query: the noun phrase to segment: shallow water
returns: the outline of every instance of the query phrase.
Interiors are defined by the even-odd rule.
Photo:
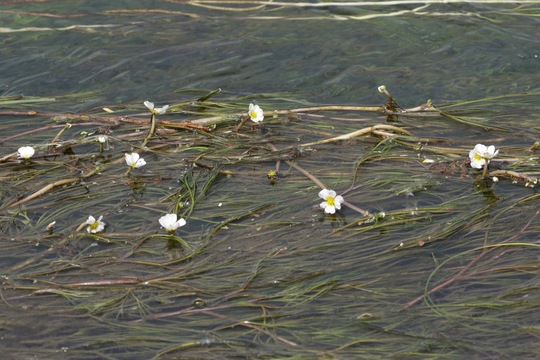
[[[538,197],[534,185],[501,175],[499,182],[485,181],[467,163],[467,153],[479,142],[501,149],[489,167],[538,177],[538,156],[530,148],[538,140],[540,44],[536,4],[461,3],[370,3],[285,5],[158,1],[72,1],[10,2],[0,5],[1,95],[0,221],[3,277],[0,347],[9,358],[60,358],[64,359],[235,358],[528,358],[538,353],[539,323],[530,315],[538,302]],[[380,113],[352,110],[310,111],[272,116],[273,111],[327,105],[383,106],[387,98],[376,90],[384,83],[402,108],[415,107],[429,100],[454,117],[387,117]],[[216,116],[221,119],[204,131],[166,125],[144,150],[139,148],[148,130],[150,115],[142,103],[171,104],[173,110],[157,119],[171,122],[194,121]],[[346,206],[333,217],[319,209],[318,186],[286,161],[302,167],[354,205],[375,214],[385,212],[375,221]],[[388,139],[372,135],[311,146],[301,145],[378,124],[393,125],[412,134]],[[176,233],[190,248],[171,240],[156,219],[168,212],[176,212],[188,220]],[[251,101],[265,109],[264,131],[248,124],[236,133],[236,127]],[[105,232],[89,235],[81,225],[89,215],[104,215]],[[148,164],[127,174],[123,153],[138,150]],[[5,157],[25,145],[35,146],[37,155],[30,162]],[[29,200],[25,199],[49,184],[71,178],[78,181],[60,184]],[[222,91],[202,103],[195,100],[218,87]],[[110,136],[101,153],[96,138],[98,133]],[[280,160],[278,181],[266,178]],[[73,124],[49,146],[66,122]],[[16,116],[15,111],[32,111],[38,115]]]

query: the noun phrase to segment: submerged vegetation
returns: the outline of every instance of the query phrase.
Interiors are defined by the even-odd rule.
[[[237,100],[213,101],[218,92],[158,109],[145,102],[151,113],[151,122],[138,113],[139,105],[82,115],[4,109],[0,115],[15,118],[38,118],[49,124],[4,137],[3,149],[24,145],[0,158],[2,213],[0,221],[4,257],[3,300],[9,307],[45,307],[47,312],[62,312],[71,307],[70,315],[86,323],[99,319],[108,333],[119,327],[124,335],[79,334],[68,339],[48,335],[51,352],[61,349],[77,358],[104,357],[119,351],[141,358],[196,357],[241,354],[254,357],[337,356],[396,354],[460,354],[472,351],[466,337],[452,340],[443,335],[458,323],[487,336],[495,324],[532,337],[537,330],[527,320],[527,309],[536,304],[538,209],[536,192],[539,160],[534,141],[526,146],[508,146],[513,129],[466,115],[466,104],[437,108],[430,102],[411,109],[402,109],[385,87],[378,90],[387,97],[385,106],[322,106],[269,110],[270,104],[257,108]],[[448,320],[440,329],[418,328],[413,324],[402,330],[397,319],[404,310],[425,321]],[[453,134],[457,126],[460,132],[477,132],[472,139],[429,137],[430,132]],[[344,325],[329,328],[325,322],[332,316],[344,317]],[[475,143],[498,137],[496,149]],[[378,302],[395,304],[395,311],[379,309]],[[502,308],[513,320],[493,316]],[[334,128],[351,129],[336,135]],[[429,126],[417,125],[428,118]],[[423,302],[427,310],[416,309]]]

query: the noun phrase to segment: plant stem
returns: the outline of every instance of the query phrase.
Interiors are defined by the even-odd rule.
[[[141,147],[144,148],[152,136],[154,135],[156,127],[156,117],[154,113],[152,113],[151,118],[151,124],[149,132],[146,138],[145,138]]]
[[[482,176],[482,178],[485,178],[488,170],[488,162],[489,164],[488,160],[486,160],[484,166]]]

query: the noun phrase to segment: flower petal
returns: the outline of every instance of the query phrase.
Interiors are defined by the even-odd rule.
[[[326,206],[325,211],[325,213],[331,214],[335,214],[336,210],[335,206]]]
[[[155,111],[159,114],[165,114],[167,111],[169,107],[169,105],[165,105],[165,106],[159,108],[155,108]]]
[[[128,166],[132,166],[134,162],[132,158],[131,154],[125,154],[125,159]]]
[[[344,201],[344,199],[341,195],[334,197],[335,207],[335,208],[339,210],[341,209],[341,205]]]
[[[186,224],[186,220],[182,218],[181,218],[176,222],[177,226],[177,227],[181,227],[185,225]]]
[[[154,103],[149,101],[144,101],[144,105],[151,111],[155,110],[154,109]]]
[[[329,195],[329,190],[325,188],[326,189],[322,189],[318,194],[319,197],[325,200],[326,200],[326,199]]]
[[[135,167],[138,168],[142,167],[142,166],[146,165],[146,161],[142,158],[139,158],[135,164]]]
[[[167,227],[172,223],[176,222],[177,217],[176,214],[167,214],[159,218],[159,222],[163,227]]]
[[[481,144],[477,144],[474,149],[477,153],[481,154],[485,154],[487,151],[487,147],[485,145]]]
[[[337,195],[335,191],[333,190],[328,190],[328,194],[327,198],[328,197],[336,198],[336,194]]]

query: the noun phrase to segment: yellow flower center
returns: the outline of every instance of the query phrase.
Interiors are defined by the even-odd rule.
[[[249,115],[252,119],[257,118],[257,113],[254,109],[250,111],[249,114]]]
[[[96,221],[91,224],[90,225],[90,229],[92,230],[96,230],[98,228],[99,224],[99,223],[100,222]]]
[[[329,207],[330,206],[335,206],[335,198],[333,197],[328,197],[327,196],[326,201]]]
[[[481,156],[477,153],[474,154],[474,158],[476,161],[480,161],[484,158]]]

